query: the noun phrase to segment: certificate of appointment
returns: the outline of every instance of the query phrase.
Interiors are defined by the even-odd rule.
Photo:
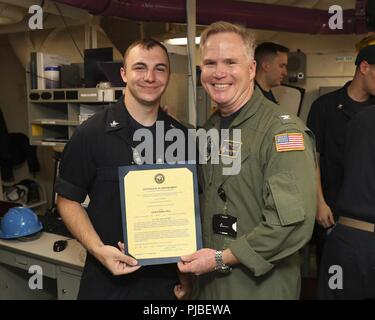
[[[126,166],[119,168],[119,176],[125,248],[127,254],[137,259],[141,265],[150,265],[177,262],[180,256],[190,254],[202,247],[201,229],[197,181],[196,166],[187,164],[156,164],[152,165]]]

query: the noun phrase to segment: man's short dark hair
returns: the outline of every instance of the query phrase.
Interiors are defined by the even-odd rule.
[[[269,42],[266,42],[262,43],[256,47],[254,56],[258,66],[264,61],[264,59],[270,56],[276,56],[278,52],[287,53],[289,53],[290,50],[286,47],[275,43]]]
[[[375,64],[375,45],[368,45],[370,46],[363,47],[359,52],[356,58],[355,65],[358,67],[362,61],[367,61],[368,64]]]
[[[134,47],[139,46],[144,49],[149,50],[155,47],[160,47],[165,53],[167,57],[168,61],[168,65],[170,66],[170,63],[168,51],[166,47],[160,42],[154,39],[150,38],[143,38],[145,39],[138,40],[132,43],[126,50],[124,54],[123,63],[124,69],[125,67],[126,59],[129,54],[129,53]]]

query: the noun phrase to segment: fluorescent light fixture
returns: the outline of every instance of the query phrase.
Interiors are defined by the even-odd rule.
[[[187,45],[187,39],[186,37],[184,38],[175,38],[166,40],[165,43],[173,45]],[[195,40],[195,44],[199,44],[200,42],[200,37],[196,37]]]

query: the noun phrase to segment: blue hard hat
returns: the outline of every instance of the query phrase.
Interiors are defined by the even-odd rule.
[[[31,209],[24,207],[13,207],[5,214],[1,221],[0,238],[4,239],[8,239],[22,237],[30,235],[40,231],[43,227],[37,216]]]

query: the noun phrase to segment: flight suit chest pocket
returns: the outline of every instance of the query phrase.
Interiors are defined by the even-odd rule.
[[[277,215],[271,215],[266,218],[272,224],[286,226],[303,221],[305,217],[305,212],[302,203],[301,194],[297,187],[295,179],[291,172],[285,171],[272,176],[269,178],[268,183],[269,191],[273,200],[273,205],[276,209]]]

